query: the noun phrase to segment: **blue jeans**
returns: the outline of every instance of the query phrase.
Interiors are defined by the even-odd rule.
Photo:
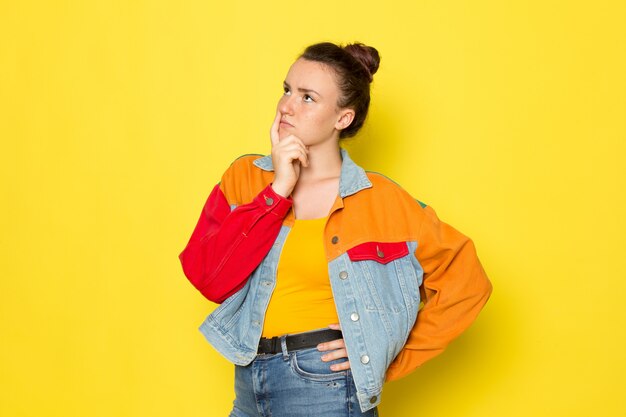
[[[378,417],[377,408],[362,413],[355,395],[356,390],[350,370],[342,371],[330,371],[330,364],[344,362],[345,358],[329,362],[323,362],[320,357],[326,352],[319,352],[316,347],[288,352],[283,337],[281,339],[282,352],[275,354],[260,354],[247,366],[235,366],[235,390],[236,396],[230,417],[355,417],[359,416]]]

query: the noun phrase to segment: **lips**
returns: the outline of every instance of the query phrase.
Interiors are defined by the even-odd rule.
[[[283,127],[293,127],[293,125],[284,120],[281,120],[280,122],[280,126]]]

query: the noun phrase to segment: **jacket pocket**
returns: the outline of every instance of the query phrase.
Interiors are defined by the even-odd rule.
[[[418,273],[414,256],[409,250],[407,242],[366,242],[349,249],[347,253],[353,268],[357,275],[357,287],[366,310],[383,311],[391,313],[398,313],[405,312],[419,302],[419,296]]]
[[[347,252],[351,261],[372,260],[384,264],[386,264],[394,260],[402,257],[408,255],[409,251],[405,242],[367,242],[351,248]]]

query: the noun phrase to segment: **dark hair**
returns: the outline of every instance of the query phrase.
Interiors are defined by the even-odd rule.
[[[378,51],[374,48],[360,43],[349,44],[342,46],[328,42],[324,42],[308,46],[299,58],[326,64],[334,70],[338,79],[338,85],[341,92],[337,105],[341,108],[351,108],[356,112],[351,124],[340,132],[340,139],[354,136],[362,126],[366,118],[370,101],[370,84],[379,66],[380,58]]]

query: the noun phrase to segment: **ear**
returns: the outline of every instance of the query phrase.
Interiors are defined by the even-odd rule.
[[[346,128],[351,124],[354,119],[355,113],[353,109],[347,108],[346,109],[342,109],[339,114],[339,117],[334,127],[338,130],[342,130]]]

